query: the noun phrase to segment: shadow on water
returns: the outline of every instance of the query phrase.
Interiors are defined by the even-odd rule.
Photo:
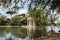
[[[6,33],[2,36],[4,37],[0,37],[0,40],[33,40],[31,39],[28,37],[27,37],[23,39],[24,38],[19,38],[15,36],[14,36],[10,33]]]

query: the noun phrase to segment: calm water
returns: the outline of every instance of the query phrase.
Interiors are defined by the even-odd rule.
[[[14,36],[10,33],[5,33],[3,37],[0,37],[0,40],[5,40],[10,38],[11,36],[12,40],[33,40],[31,38],[27,37],[25,39],[16,37],[17,36]],[[60,28],[56,27],[52,29],[56,31],[54,32],[57,32],[58,34],[58,32],[60,29]],[[50,31],[51,30],[51,26],[49,26],[48,28],[47,26],[47,31]]]
[[[10,38],[11,36],[12,40],[33,40],[28,37],[24,38],[26,39],[15,37],[17,36],[14,36],[10,33],[6,33],[6,35],[5,33],[3,37],[0,37],[0,40],[5,40]]]
[[[52,28],[56,33],[60,33],[60,32],[59,32],[60,28],[56,26],[55,26]],[[47,28],[47,32],[50,31],[51,31],[51,26],[48,26]]]

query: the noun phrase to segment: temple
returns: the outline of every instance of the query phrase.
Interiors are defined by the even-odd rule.
[[[31,37],[34,32],[35,28],[35,23],[33,18],[32,17],[28,17],[27,20],[27,32],[28,36],[30,36]]]

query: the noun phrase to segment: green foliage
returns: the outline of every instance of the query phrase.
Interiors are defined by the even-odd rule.
[[[44,6],[44,7],[49,6],[50,6],[50,9],[54,11],[54,9],[55,11],[57,7],[59,9],[57,11],[60,12],[59,10],[60,10],[60,5],[59,7],[60,4],[60,0],[28,0],[31,1],[29,5],[29,10],[32,8],[36,7],[37,8]],[[32,6],[33,5],[35,6]]]
[[[18,26],[27,25],[27,15],[23,14],[18,14],[20,15],[17,15],[11,18],[11,19],[5,17],[7,16],[1,15],[0,18],[0,25],[10,25],[14,26],[14,25]]]
[[[48,16],[47,11],[48,13],[47,9],[43,8],[45,7],[40,7],[42,8],[36,9],[37,8],[32,9],[28,12],[30,16],[34,18],[34,19],[37,24],[37,26],[41,24],[42,25],[47,25],[48,21],[47,17],[48,19]]]
[[[7,20],[6,16],[2,15],[0,15],[0,25],[6,25],[6,18]]]
[[[28,13],[29,13],[30,16],[33,17],[36,25],[37,26],[34,34],[33,33],[33,38],[35,38],[47,35],[46,28],[47,23],[48,25],[48,10],[46,8],[42,7],[40,8],[35,9],[37,8],[31,9],[33,8],[31,8]]]
[[[6,23],[6,25],[9,25],[10,24],[10,20],[11,19],[7,18]]]
[[[25,14],[22,14],[14,16],[11,20],[10,25],[17,25],[18,26],[27,25],[27,18]]]

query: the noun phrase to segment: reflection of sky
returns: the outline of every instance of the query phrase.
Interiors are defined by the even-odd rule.
[[[54,30],[54,31],[58,33],[60,29],[60,28],[56,27],[52,29]],[[47,29],[47,31],[51,31],[51,26],[48,26]]]
[[[0,38],[2,40],[9,39],[11,36],[12,40],[33,40],[31,38],[27,37],[23,39],[24,38],[21,38],[14,36],[10,33],[6,33],[5,36],[1,37]]]

